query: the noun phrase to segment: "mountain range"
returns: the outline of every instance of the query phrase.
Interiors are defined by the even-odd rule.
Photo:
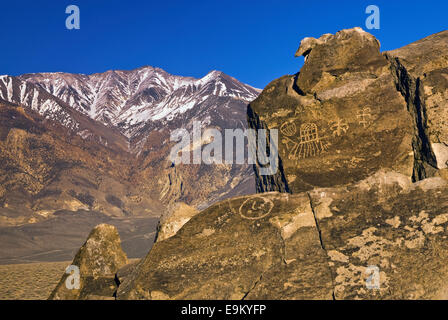
[[[239,194],[255,193],[255,178],[249,165],[174,165],[168,157],[171,148],[170,133],[179,128],[191,129],[194,121],[200,121],[204,128],[246,128],[247,104],[256,98],[260,91],[219,71],[212,71],[200,79],[172,75],[161,69],[148,66],[129,71],[110,71],[90,75],[63,73],[37,73],[18,76],[0,75],[0,173],[0,227],[17,228],[26,225],[42,230],[40,223],[56,218],[61,214],[77,219],[76,213],[89,212],[119,219],[128,219],[134,217],[159,217],[170,204],[179,203],[202,209],[219,200]],[[30,239],[26,249],[14,245],[0,253],[0,258],[11,259],[18,251],[22,255],[35,253],[36,241]],[[39,244],[38,250],[44,252],[49,248],[44,244]],[[146,230],[144,234],[149,242],[147,235],[152,230]]]
[[[16,77],[8,76],[0,76],[0,99],[25,106],[35,110],[45,118],[55,120],[84,137],[96,134],[88,129],[72,111],[75,111],[109,128],[117,129],[122,135],[128,139],[130,148],[134,147],[136,138],[142,138],[149,122],[161,127],[190,111],[199,108],[202,112],[222,106],[216,99],[222,99],[228,102],[240,101],[246,103],[255,99],[260,91],[245,84],[219,71],[212,71],[200,79],[172,75],[159,68],[154,68],[148,66],[129,71],[108,71],[103,73],[88,75],[64,73],[43,73],[27,74]]]

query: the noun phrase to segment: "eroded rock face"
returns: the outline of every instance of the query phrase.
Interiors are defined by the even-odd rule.
[[[350,73],[355,73],[351,76],[365,76],[370,72],[372,76],[380,68],[384,66],[384,62],[379,53],[380,45],[377,39],[370,34],[365,32],[360,28],[354,28],[340,31],[334,35],[328,34],[324,35],[318,39],[311,38],[307,38],[302,41],[299,48],[296,53],[296,57],[302,55],[306,57],[306,62],[300,72],[296,81],[298,88],[305,93],[319,93],[325,96],[332,95],[329,93],[324,94],[328,89],[335,88],[341,89],[341,84],[349,84],[354,85],[353,81],[353,77],[344,83],[339,82],[335,83],[335,80],[342,80],[347,77]],[[342,79],[337,79],[339,76],[344,76]],[[344,91],[340,95],[345,96]],[[369,80],[368,76],[363,79]]]
[[[257,188],[258,192],[273,191],[303,192],[318,187],[326,187],[349,184],[363,179],[383,168],[389,168],[411,177],[414,170],[413,140],[414,136],[413,121],[404,98],[397,89],[390,63],[379,51],[379,43],[373,36],[358,28],[340,31],[334,35],[325,35],[318,39],[309,38],[302,42],[297,54],[306,55],[306,61],[301,71],[295,76],[285,76],[270,83],[259,97],[248,107],[248,120],[252,128],[266,127],[279,130],[279,150],[282,166],[276,177],[258,177]]]
[[[158,241],[144,259],[119,271],[116,278],[120,284],[115,294],[118,299],[423,299],[448,299],[448,241],[448,175],[445,168],[445,93],[446,33],[435,35],[402,49],[381,55],[377,39],[358,28],[303,40],[297,54],[307,57],[301,73],[294,76],[285,76],[269,84],[257,100],[248,106],[248,121],[251,128],[279,129],[280,170],[273,176],[261,176],[255,166],[259,194],[229,199],[218,203],[199,213],[187,214],[181,210],[166,216],[163,241]],[[435,53],[428,53],[433,41]]]
[[[101,224],[93,229],[84,245],[80,248],[71,265],[79,267],[80,277],[80,284],[79,289],[68,289],[66,285],[66,281],[69,275],[64,273],[59,283],[48,299],[55,300],[97,299],[100,296],[112,298],[117,286],[115,279],[115,273],[129,262],[121,247],[121,241],[117,229],[112,225]]]
[[[272,193],[236,198],[217,204],[195,216],[173,237],[157,243],[148,255],[119,287],[117,295],[118,299],[434,299],[447,297],[448,268],[445,263],[448,256],[448,184],[442,178],[431,178],[412,184],[410,177],[391,171],[382,171],[352,186],[340,188],[323,188],[300,194]]]
[[[336,189],[317,189],[310,193],[323,244],[329,258],[334,282],[334,299],[446,299],[448,295],[447,281],[448,277],[448,269],[446,263],[448,256],[447,238],[448,234],[448,187],[446,181],[440,178],[428,178],[412,185],[407,177],[394,173],[380,172],[352,187]]]
[[[410,111],[415,114],[418,137],[416,144],[421,151],[420,161],[427,164],[418,173],[420,178],[435,175],[435,169],[447,169],[448,161],[448,31],[443,31],[396,50],[386,52],[385,56],[390,60],[395,69],[395,73],[400,90],[407,99]]]

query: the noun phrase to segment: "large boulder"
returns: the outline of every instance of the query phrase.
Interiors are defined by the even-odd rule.
[[[128,263],[127,257],[121,247],[121,241],[117,229],[113,226],[105,224],[101,224],[93,229],[85,242],[76,255],[71,265],[72,274],[65,273],[57,286],[48,299],[53,300],[99,299],[99,297],[113,298],[113,295],[117,288],[117,283],[115,277],[116,272]],[[73,279],[77,272],[75,269],[79,270],[79,285],[75,286],[76,280]],[[68,286],[66,282],[70,282]]]
[[[257,192],[276,191],[302,192],[318,187],[327,187],[347,184],[359,181],[384,168],[392,169],[405,175],[411,177],[415,171],[413,142],[415,135],[412,116],[402,95],[397,89],[390,63],[380,52],[379,43],[374,37],[359,28],[340,31],[334,35],[325,35],[318,39],[308,38],[303,40],[297,53],[307,57],[301,72],[294,76],[285,76],[270,83],[256,100],[248,106],[248,121],[252,128],[279,129],[278,147],[281,167],[276,176],[265,176],[257,175]]]
[[[298,299],[331,298],[332,282],[325,252],[321,246],[308,196],[302,195],[292,196],[288,194],[271,193],[260,196],[240,197],[214,205],[191,219],[171,238],[156,243],[148,255],[140,264],[131,277],[121,284],[117,293],[117,299],[244,299],[261,283],[273,282],[268,291],[263,290],[256,296],[268,298],[284,298],[293,297]]]
[[[173,237],[157,243],[148,255],[118,288],[117,299],[382,299],[427,299],[448,298],[448,268],[446,264],[448,257],[448,183],[440,178],[431,178],[412,184],[410,177],[391,171],[380,170],[378,173],[349,187],[316,189],[311,192],[292,195],[287,193],[269,193],[232,199],[217,204],[195,216]]]

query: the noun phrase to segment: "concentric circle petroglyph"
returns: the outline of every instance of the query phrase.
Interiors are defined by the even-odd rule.
[[[269,215],[272,210],[275,204],[269,199],[258,197],[253,197],[245,200],[239,209],[239,213],[244,219],[255,220],[261,219]]]

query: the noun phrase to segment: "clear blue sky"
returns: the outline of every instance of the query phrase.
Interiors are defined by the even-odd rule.
[[[409,1],[347,0],[338,1],[322,0],[293,1],[271,0],[202,1],[100,0],[29,0],[23,1],[2,1],[0,8],[0,74],[18,75],[23,73],[60,71],[89,74],[114,69],[131,69],[145,65],[160,67],[171,73],[188,76],[201,77],[211,70],[217,69],[261,89],[272,80],[286,74],[293,74],[299,70],[304,58],[293,58],[301,39],[307,36],[319,37],[322,33],[333,33],[341,29],[357,26],[365,27],[365,8],[370,4],[376,4],[381,10],[381,29],[372,31],[382,44],[382,51],[399,47],[434,33],[448,29],[448,1],[442,0]],[[70,4],[78,5],[81,12],[81,30],[66,30],[65,25],[66,16],[65,9]]]

